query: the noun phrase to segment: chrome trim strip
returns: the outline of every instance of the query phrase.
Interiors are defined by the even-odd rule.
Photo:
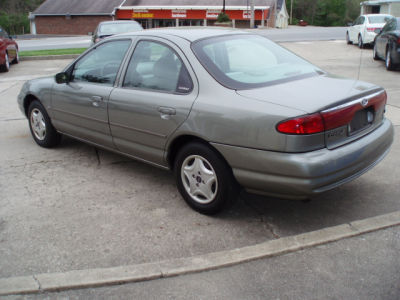
[[[73,116],[78,117],[92,121],[94,121],[99,122],[104,124],[108,124],[108,122],[106,121],[94,118],[85,116],[83,115],[70,112],[53,108],[50,110],[57,112],[68,114]]]
[[[386,91],[382,90],[381,91],[374,93],[373,94],[358,98],[357,99],[346,103],[332,108],[321,111],[321,113],[325,113],[348,107],[354,105],[358,103],[361,105],[361,101],[364,99],[368,99],[368,100],[377,96],[385,92]]]
[[[141,129],[136,128],[123,125],[118,123],[110,122],[110,126],[114,126],[134,131],[151,135],[163,138],[165,138],[168,136],[160,134],[154,132]]]
[[[150,161],[137,157],[133,155],[122,152],[116,149],[110,148],[99,144],[80,138],[74,136],[58,130],[58,132],[69,137],[77,140],[105,150],[108,151],[112,152],[128,157],[138,161],[146,163],[165,170],[170,170],[170,168]]]

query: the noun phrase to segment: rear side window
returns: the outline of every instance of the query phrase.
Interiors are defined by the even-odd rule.
[[[192,90],[193,86],[190,76],[185,66],[177,54],[169,47],[161,43],[149,41],[140,41],[136,47],[128,67],[123,83],[123,87],[127,87],[160,91],[182,93],[188,93]]]
[[[385,23],[389,21],[389,20],[393,18],[389,16],[382,16],[376,15],[378,16],[369,16],[368,19],[370,24],[376,24]]]

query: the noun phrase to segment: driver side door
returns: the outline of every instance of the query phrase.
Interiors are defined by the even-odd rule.
[[[64,133],[80,139],[111,148],[114,148],[108,122],[108,114],[107,110],[108,106],[109,96],[114,86],[120,67],[131,44],[130,38],[123,40],[115,40],[103,43],[91,50],[74,63],[67,72],[69,75],[69,79],[67,83],[59,84],[54,85],[52,97],[53,123],[58,130]]]

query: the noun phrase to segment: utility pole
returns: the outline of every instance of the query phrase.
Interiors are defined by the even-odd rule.
[[[253,29],[255,24],[254,7],[254,0],[250,0],[251,12],[250,27],[251,28]]]
[[[225,0],[223,0],[223,13],[225,13]]]
[[[293,5],[293,0],[291,0],[290,9],[290,23],[292,26],[292,19]]]

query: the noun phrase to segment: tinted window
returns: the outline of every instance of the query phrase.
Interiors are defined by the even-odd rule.
[[[192,47],[198,59],[213,77],[223,85],[233,89],[246,89],[264,86],[276,83],[283,80],[287,81],[306,76],[316,76],[320,70],[316,67],[283,48],[263,37],[252,35],[235,35],[206,39],[194,43]]]
[[[99,28],[99,34],[104,35],[113,35],[115,34],[141,30],[143,29],[140,24],[139,24],[135,22],[128,22],[126,23],[111,23],[101,24]]]
[[[181,60],[173,50],[166,45],[155,42],[145,41],[140,41],[136,47],[128,67],[123,84],[124,87],[128,87],[139,88],[171,92],[186,93],[192,91],[192,82],[186,68]]]
[[[122,61],[130,45],[130,40],[125,40],[123,41],[116,41],[108,42],[97,47],[88,53],[75,64],[72,76],[72,81],[90,82],[108,85],[113,85],[118,71]]]
[[[391,19],[393,17],[387,16],[375,15],[377,16],[369,16],[368,19],[370,24],[374,24],[385,23]]]

